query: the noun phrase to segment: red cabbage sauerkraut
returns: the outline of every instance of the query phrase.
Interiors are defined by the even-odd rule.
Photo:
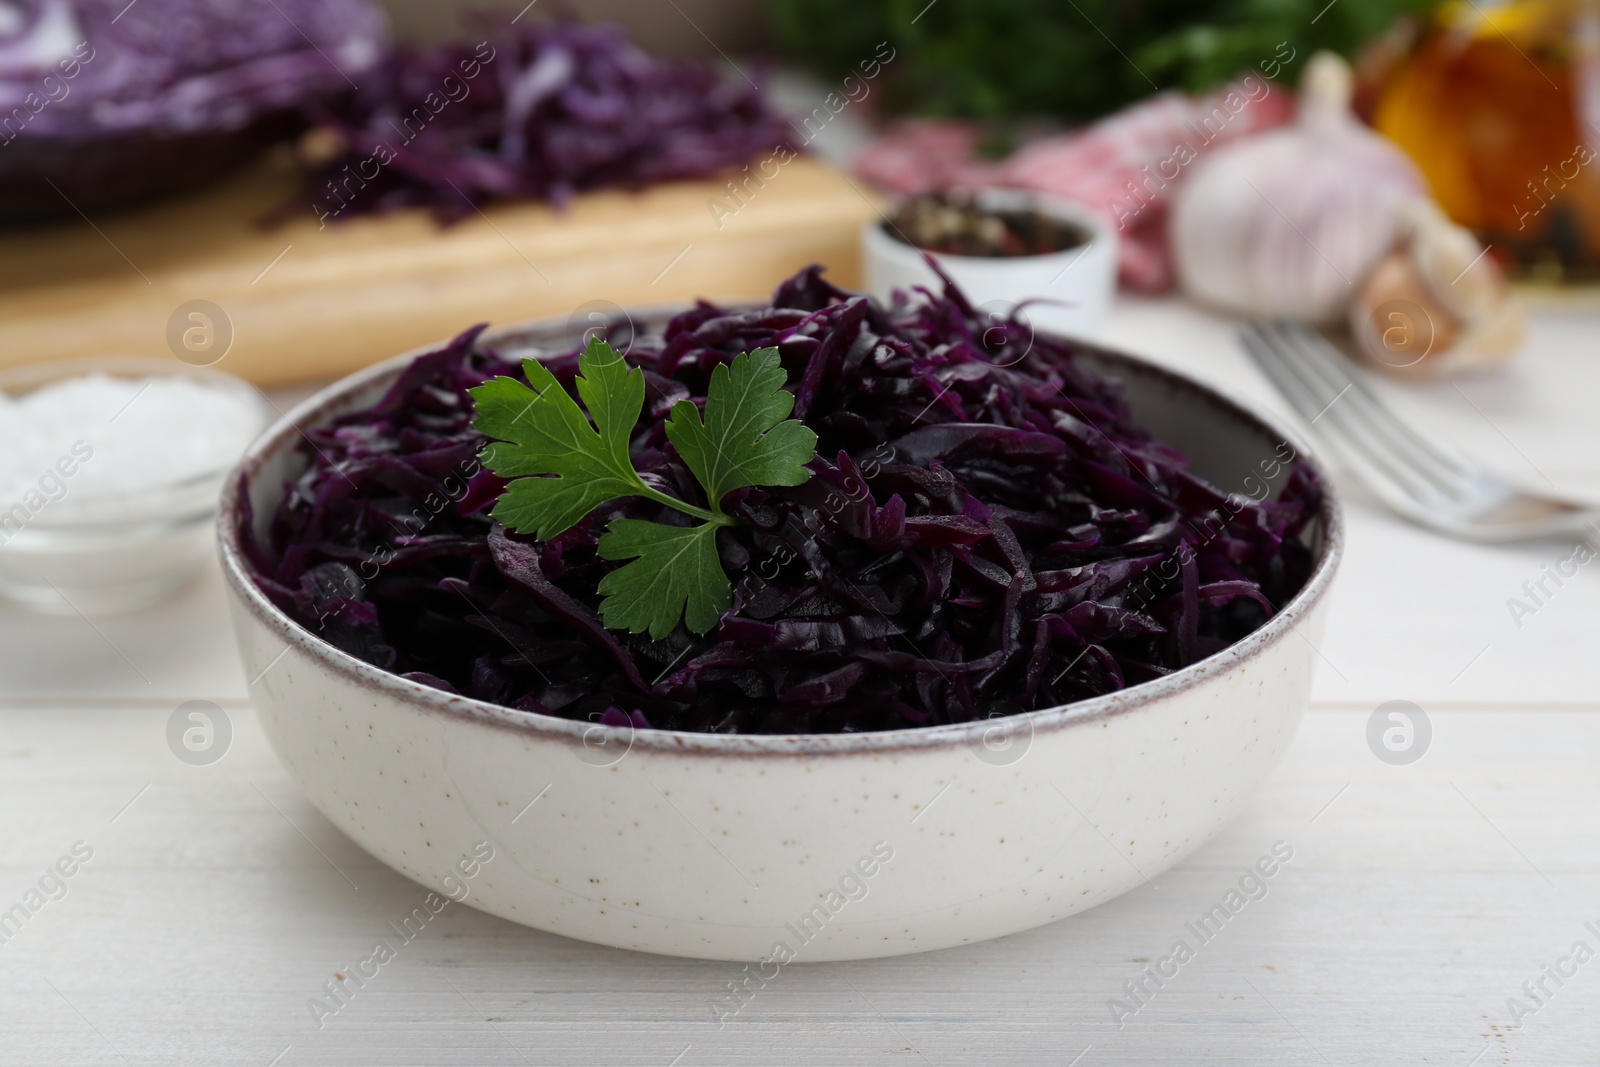
[[[672,318],[661,339],[638,338],[626,357],[645,372],[648,399],[630,448],[637,469],[685,500],[699,491],[662,429],[674,402],[704,397],[712,368],[749,349],[778,347],[799,417],[820,437],[810,481],[797,487],[740,489],[724,505],[745,522],[720,534],[721,559],[734,584],[734,604],[704,638],[681,627],[662,640],[605,630],[596,613],[598,581],[616,564],[598,558],[595,541],[612,517],[661,519],[661,506],[634,498],[603,506],[566,533],[543,543],[506,531],[486,516],[504,482],[482,467],[468,388],[521,367],[477,342],[481,326],[413,362],[375,404],[307,432],[304,471],[290,482],[259,543],[246,529],[246,553],[263,593],[302,624],[351,656],[434,687],[527,711],[616,725],[727,733],[833,733],[931,726],[1054,706],[1159,677],[1211,655],[1255,630],[1303,587],[1315,563],[1307,534],[1322,505],[1315,473],[1288,453],[1276,496],[1256,500],[1223,491],[1190,471],[1184,456],[1132,421],[1118,384],[1092,371],[1068,342],[980,316],[953,287],[884,304],[830,285],[815,266],[780,285],[769,307],[726,309],[703,303]],[[556,378],[571,390],[577,349],[545,360]]]

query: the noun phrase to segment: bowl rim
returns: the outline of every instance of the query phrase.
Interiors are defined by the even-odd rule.
[[[1062,338],[1093,357],[1124,365],[1195,395],[1262,436],[1292,445],[1299,461],[1309,464],[1322,483],[1322,551],[1304,587],[1254,632],[1202,660],[1164,676],[1103,695],[1053,707],[961,723],[857,733],[809,734],[723,734],[610,726],[506,707],[416,682],[356,658],[317,636],[274,605],[249,576],[239,535],[240,499],[248,480],[305,432],[301,428],[353,408],[352,399],[387,383],[415,358],[442,347],[449,339],[431,342],[343,377],[294,406],[254,440],[225,480],[218,511],[217,545],[225,583],[239,607],[284,642],[354,684],[395,697],[412,708],[595,750],[618,744],[625,754],[634,748],[687,755],[765,757],[880,755],[980,744],[995,730],[1010,731],[1025,723],[1027,736],[1078,727],[1135,711],[1197,687],[1265,654],[1296,629],[1325,598],[1344,552],[1345,524],[1342,504],[1321,459],[1301,435],[1270,412],[1250,410],[1206,382],[1141,357],[1074,338]],[[513,324],[484,332],[475,343],[489,347],[525,334],[553,333],[566,323],[555,317]],[[687,308],[686,304],[639,309],[628,317],[647,322]],[[250,681],[251,690],[271,668],[271,664]],[[508,345],[501,354],[520,350]]]

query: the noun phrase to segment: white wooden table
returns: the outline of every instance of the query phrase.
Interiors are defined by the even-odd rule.
[[[1156,884],[1051,927],[957,950],[880,961],[790,968],[720,1030],[709,1007],[739,968],[598,949],[451,905],[321,1029],[307,1001],[422,899],[423,890],[371,860],[301,799],[256,729],[214,572],[173,603],[138,618],[46,620],[0,608],[0,920],[63,856],[74,873],[0,948],[0,1065],[633,1064],[1176,1064],[1593,1064],[1600,1061],[1600,961],[1572,957],[1575,941],[1600,954],[1600,567],[1584,569],[1518,627],[1505,602],[1572,549],[1560,542],[1490,549],[1449,543],[1403,526],[1351,491],[1351,535],[1309,718],[1290,756],[1240,820]],[[1453,438],[1510,474],[1591,496],[1600,491],[1599,311],[1540,307],[1523,360],[1492,379],[1390,390],[1421,426]],[[1113,343],[1198,373],[1282,410],[1283,406],[1233,346],[1230,326],[1174,302],[1122,302],[1105,334]],[[202,768],[175,759],[163,734],[173,708],[193,698],[225,707],[235,734],[225,758]],[[1429,713],[1434,738],[1420,762],[1393,767],[1368,749],[1366,721],[1381,702],[1410,699]],[[1268,890],[1203,947],[1187,931],[1278,840],[1295,852]],[[1181,937],[1197,955],[1119,1026],[1109,1006]]]

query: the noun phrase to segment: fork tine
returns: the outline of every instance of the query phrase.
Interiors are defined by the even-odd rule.
[[[1379,431],[1386,433],[1395,444],[1412,449],[1444,473],[1471,484],[1479,473],[1471,462],[1449,452],[1412,429],[1377,396],[1360,372],[1350,366],[1345,356],[1319,333],[1304,324],[1285,320],[1277,325],[1318,374],[1336,388],[1348,387],[1350,406],[1364,414]]]
[[[1376,448],[1336,410],[1337,394],[1330,401],[1326,383],[1309,377],[1304,367],[1287,357],[1282,339],[1257,325],[1247,328],[1244,334],[1245,346],[1257,363],[1309,423],[1314,423],[1319,437],[1347,464],[1360,468],[1390,498],[1399,497],[1409,501],[1413,508],[1425,505],[1428,498],[1438,497],[1438,488],[1405,466],[1396,464],[1388,452]]]
[[[1319,414],[1323,406],[1314,393],[1289,372],[1277,355],[1271,338],[1255,323],[1249,323],[1241,329],[1241,339],[1248,354],[1295,409],[1308,423]]]
[[[1459,501],[1470,498],[1476,490],[1472,475],[1444,462],[1437,452],[1415,435],[1354,376],[1332,361],[1344,359],[1321,336],[1298,324],[1280,324],[1277,331],[1284,343],[1279,347],[1286,362],[1330,391],[1337,389],[1336,399],[1329,404],[1330,417],[1343,420],[1356,435],[1377,445],[1386,445],[1385,456],[1392,466],[1402,468],[1428,484],[1434,492]],[[1333,411],[1336,402],[1341,410]]]
[[[1465,455],[1436,446],[1408,428],[1363,382],[1358,371],[1345,369],[1344,357],[1308,328],[1289,321],[1248,323],[1239,332],[1243,347],[1343,465],[1389,507],[1420,525],[1463,539],[1482,542],[1505,542],[1593,528],[1600,509],[1517,489]]]
[[[1341,400],[1350,393],[1348,383],[1336,389],[1330,382],[1318,376],[1292,345],[1282,336],[1269,330],[1266,335],[1273,340],[1272,350],[1288,373],[1300,380],[1303,387],[1323,401],[1311,429],[1325,439],[1336,437],[1344,439],[1346,450],[1359,455],[1369,472],[1382,472],[1413,503],[1428,507],[1436,507],[1443,493],[1436,481],[1427,477],[1389,442],[1385,442],[1347,408]]]

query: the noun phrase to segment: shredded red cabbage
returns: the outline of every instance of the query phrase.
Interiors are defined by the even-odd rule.
[[[647,407],[631,443],[635,467],[683,499],[696,499],[697,485],[664,436],[664,420],[676,400],[704,397],[714,366],[768,344],[779,348],[799,417],[820,436],[811,481],[799,487],[741,489],[724,505],[747,524],[722,533],[721,558],[735,585],[734,604],[704,639],[681,627],[662,641],[604,630],[596,615],[598,581],[614,565],[597,557],[596,538],[614,516],[661,519],[660,506],[634,499],[604,506],[569,531],[543,544],[505,531],[485,516],[502,483],[474,459],[485,442],[471,427],[470,386],[516,367],[475,343],[481,326],[411,364],[377,404],[309,432],[306,470],[288,485],[263,544],[245,543],[260,588],[286,612],[339,648],[380,667],[439,688],[530,711],[618,725],[729,733],[822,733],[927,726],[1062,704],[1160,676],[1210,655],[1254,630],[1303,586],[1315,561],[1302,536],[1320,510],[1321,492],[1311,468],[1296,461],[1275,500],[1228,495],[1187,470],[1185,458],[1132,422],[1117,385],[1085,368],[1069,342],[1040,335],[1017,366],[1004,366],[1026,327],[983,320],[953,287],[884,305],[828,284],[813,266],[781,285],[768,308],[730,311],[703,303],[673,318],[660,341],[636,340],[628,357],[646,373]],[[576,349],[546,361],[569,390],[577,369]]]
[[[494,199],[532,197],[562,202],[574,192],[601,187],[637,188],[662,181],[704,176],[739,165],[792,141],[790,127],[767,108],[760,92],[750,82],[725,78],[697,61],[654,59],[634,46],[620,27],[558,22],[528,25],[514,36],[492,38],[477,45],[458,43],[395,50],[353,95],[314,117],[346,147],[319,171],[312,186],[321,214],[357,214],[414,205],[431,206],[446,220],[471,213],[475,205]]]

